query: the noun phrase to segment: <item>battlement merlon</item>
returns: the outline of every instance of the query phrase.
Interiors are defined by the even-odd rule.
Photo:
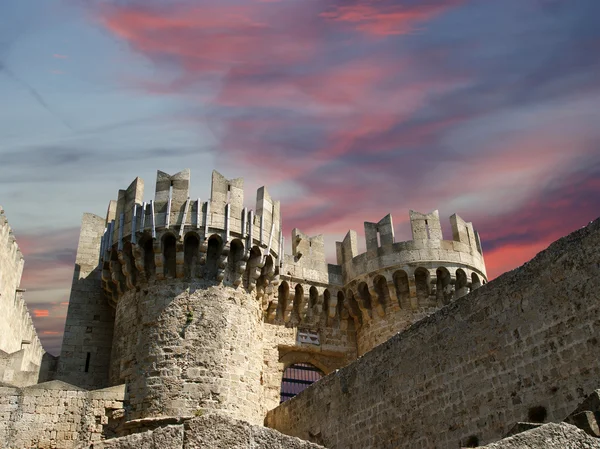
[[[281,222],[280,203],[272,199],[264,186],[257,190],[256,211],[248,211],[244,206],[243,178],[229,180],[215,170],[212,175],[210,200],[193,199],[189,197],[190,169],[171,175],[161,171],[157,171],[156,189],[153,201],[144,202],[144,181],[138,177],[124,190],[119,190],[117,201],[111,201],[108,208],[106,221],[107,235],[102,247],[104,252],[115,244],[122,250],[125,240],[135,245],[144,232],[156,238],[156,232],[171,231],[182,240],[186,232],[193,231],[207,240],[212,234],[218,234],[225,243],[235,238],[253,238],[252,246],[256,245],[271,252],[274,257],[278,255],[281,242]]]
[[[390,245],[394,243],[394,228],[391,214],[389,214],[376,223],[368,222],[364,222],[364,227],[367,252],[376,251],[378,247]]]
[[[436,240],[443,240],[442,232],[438,209],[428,214],[424,214],[411,210],[409,212],[413,240],[427,239]]]

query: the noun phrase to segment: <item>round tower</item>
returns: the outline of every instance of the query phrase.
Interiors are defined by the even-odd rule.
[[[450,217],[453,235],[453,240],[443,240],[438,210],[428,214],[409,211],[413,240],[405,242],[394,242],[394,231],[391,214],[376,223],[365,222],[366,253],[358,254],[356,233],[350,230],[343,242],[337,244],[338,264],[342,266],[345,297],[344,305],[355,323],[358,354],[363,354],[412,324],[487,282],[487,276],[479,236],[471,224],[466,222],[456,215]]]
[[[116,308],[110,374],[111,384],[126,383],[129,402],[128,420],[174,416],[195,416],[211,409],[254,423],[262,423],[261,394],[263,356],[262,339],[263,306],[259,298],[266,287],[277,282],[276,264],[281,240],[279,202],[273,202],[263,187],[258,192],[256,213],[243,208],[242,179],[228,180],[213,171],[210,201],[189,199],[189,169],[172,176],[158,171],[155,199],[148,203],[143,202],[143,182],[138,177],[109,207],[106,232],[101,245],[104,287],[107,299]]]

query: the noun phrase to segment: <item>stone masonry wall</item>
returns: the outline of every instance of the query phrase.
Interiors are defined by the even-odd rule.
[[[63,341],[56,378],[83,388],[94,389],[108,386],[108,368],[110,361],[114,316],[114,312],[104,297],[100,281],[99,254],[101,240],[105,227],[105,219],[92,214],[84,214],[78,247]]]
[[[452,303],[379,346],[348,366],[321,380],[268,414],[265,424],[287,434],[314,441],[330,448],[392,447],[397,448],[437,448],[456,447],[475,436],[483,444],[499,439],[517,422],[527,420],[529,410],[534,407],[545,407],[549,421],[563,420],[597,385],[600,375],[599,342],[600,316],[600,218],[588,226],[556,242],[525,265],[506,274]]]
[[[260,426],[253,425],[221,415],[212,414],[187,421],[183,424],[166,426],[150,431],[104,441],[93,444],[92,449],[121,449],[140,448],[173,449],[220,449],[224,448],[233,449],[318,449],[320,446],[295,438],[284,435],[276,431]]]
[[[117,425],[122,414],[124,391],[124,386],[114,387],[90,392],[59,381],[52,381],[20,389],[0,385],[0,449],[21,449],[25,448],[46,449],[71,449],[83,444],[85,448],[93,441],[99,441],[108,436],[114,436],[113,427]]]
[[[20,285],[24,264],[23,257],[0,205],[0,382],[5,382],[17,385],[29,385],[37,382],[44,350],[38,337],[23,297]]]
[[[120,299],[117,306],[111,372],[112,384],[126,382],[130,403],[127,418],[132,419],[166,416],[193,416],[206,410],[217,409],[234,417],[256,423],[262,422],[261,405],[261,377],[263,360],[262,345],[262,313],[257,299],[243,289],[235,289],[199,279],[187,282],[180,280],[167,280],[142,286],[139,291],[127,291]]]
[[[287,367],[296,363],[309,363],[321,370],[324,374],[328,374],[346,365],[356,358],[356,345],[353,331],[348,332],[334,327],[326,327],[313,324],[312,326],[304,325],[301,329],[310,331],[319,336],[319,344],[302,343],[298,337],[299,327],[285,327],[283,323],[273,324],[264,323],[263,334],[263,348],[264,362],[262,378],[263,396],[261,403],[262,407],[262,416],[265,416],[266,412],[278,406],[280,402],[281,385],[284,372]]]

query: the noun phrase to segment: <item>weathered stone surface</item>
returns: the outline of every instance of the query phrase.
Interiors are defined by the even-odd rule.
[[[275,430],[253,425],[218,414],[208,414],[208,415],[192,419],[181,425],[161,427],[155,430],[102,441],[91,445],[90,449],[132,449],[136,448],[155,449],[293,449],[317,449],[321,446],[279,433]]]
[[[531,408],[545,407],[548,421],[563,420],[586,396],[597,388],[600,375],[599,345],[597,332],[600,324],[600,218],[588,226],[556,242],[525,265],[504,275],[415,324],[344,368],[322,379],[297,396],[267,414],[266,424],[285,433],[309,440],[317,434],[325,446],[333,448],[386,447],[456,447],[474,435],[482,444],[501,438],[515,422],[526,421]]]
[[[40,377],[45,378],[47,373],[42,372],[42,360],[45,354],[23,298],[23,291],[20,285],[24,264],[24,260],[15,238],[2,209],[0,205],[0,381],[17,386],[25,386],[34,384],[40,381]],[[49,353],[47,357],[52,357]]]
[[[91,392],[60,381],[53,381],[23,388],[0,387],[0,449],[71,449],[80,444],[88,444],[114,434],[113,430],[123,409],[124,385]]]
[[[529,430],[502,440],[482,447],[482,449],[588,449],[595,449],[600,448],[600,439],[594,438],[588,435],[583,431],[572,425],[564,423],[549,423],[535,429]]]

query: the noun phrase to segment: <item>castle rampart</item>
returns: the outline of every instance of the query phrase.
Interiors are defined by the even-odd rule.
[[[88,389],[126,383],[129,401],[126,410],[128,420],[156,418],[181,413],[192,415],[199,410],[211,409],[253,422],[279,403],[282,372],[293,363],[310,363],[327,374],[343,366],[397,332],[479,285],[471,279],[486,280],[482,254],[473,243],[477,239],[471,225],[453,216],[454,241],[443,241],[437,212],[427,215],[410,212],[414,240],[396,244],[391,214],[377,223],[365,223],[366,253],[357,255],[356,234],[352,230],[338,247],[338,264],[327,264],[323,235],[309,236],[294,228],[291,234],[291,252],[286,255],[279,202],[273,200],[264,186],[258,190],[255,211],[244,208],[243,179],[230,180],[213,171],[209,200],[189,198],[190,170],[172,175],[158,171],[154,200],[144,201],[144,182],[138,177],[110,203],[105,220],[89,213],[84,217],[60,367],[58,378]]]
[[[556,242],[524,266],[505,274],[470,294],[457,300],[390,339],[347,366],[320,381],[267,414],[266,425],[288,434],[319,443],[329,448],[393,447],[398,448],[431,447],[462,447],[472,440],[483,444],[501,438],[516,422],[528,420],[534,410],[542,409],[548,421],[562,421],[586,397],[597,388],[600,371],[597,330],[600,325],[599,277],[600,218],[586,227]]]
[[[38,336],[23,298],[24,289],[20,285],[24,264],[24,260],[15,238],[4,214],[4,210],[0,206],[0,371],[0,382],[4,382],[19,386],[31,385],[38,382],[43,357],[45,353]]]

